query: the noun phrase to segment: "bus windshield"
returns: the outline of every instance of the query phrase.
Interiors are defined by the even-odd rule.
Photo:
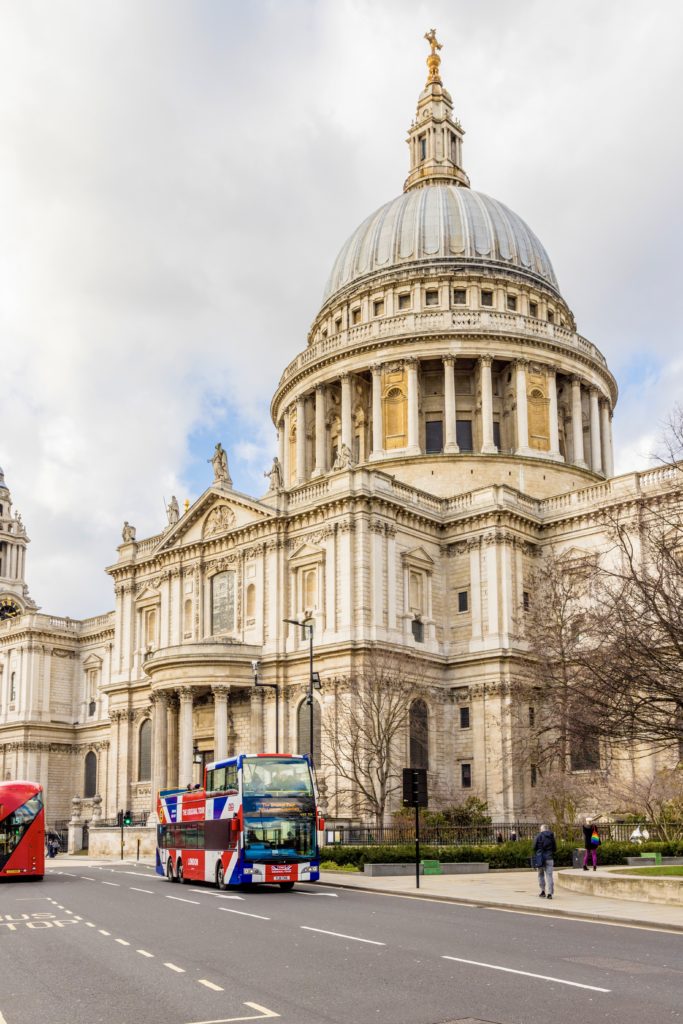
[[[16,848],[32,821],[36,818],[42,807],[42,793],[37,793],[16,809],[0,819],[0,869],[3,868]]]
[[[304,795],[313,798],[313,789],[310,766],[306,760],[283,759],[263,757],[259,758],[244,758],[242,763],[243,775],[243,794],[248,795],[276,796],[287,795]]]
[[[252,861],[305,860],[316,856],[315,803],[310,765],[304,760],[273,758],[244,758],[242,767],[245,860]]]

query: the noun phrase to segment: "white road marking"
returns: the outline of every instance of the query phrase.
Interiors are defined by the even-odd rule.
[[[141,955],[148,958],[153,958],[154,956],[155,955],[147,951],[140,949],[139,949],[135,951],[137,952]]]
[[[121,873],[138,877],[149,878],[154,876],[156,873],[152,871],[146,873],[133,871],[124,871],[119,873]]]
[[[70,915],[74,914],[73,913],[73,912],[67,909],[65,912]]]
[[[546,976],[530,972],[518,970],[498,965],[496,965],[445,955],[441,958],[453,961],[515,974],[566,985],[603,993],[608,993],[612,990],[604,988],[575,982],[550,976]]]
[[[178,973],[185,973],[185,969],[182,968],[170,962],[164,962],[164,966]]]
[[[0,1024],[7,1024],[6,1020],[1,1011],[0,1012]]]
[[[107,881],[103,881],[101,884],[118,887],[120,887],[120,883],[112,883]]]
[[[82,920],[82,917],[77,915],[75,916],[75,920],[80,921]]]
[[[212,896],[215,898],[219,898],[235,900],[244,900],[244,897],[236,894],[219,893],[204,889],[201,890],[197,889],[191,889],[188,891],[205,895]]]
[[[217,1020],[193,1022],[191,1024],[237,1024],[237,1022],[242,1022],[265,1019],[280,1018],[279,1014],[255,1003],[249,1002],[245,1002],[244,1006],[260,1011],[257,1015],[243,1016],[236,1018],[225,1018]]]
[[[119,938],[115,940],[117,943],[125,946],[129,946],[130,942],[127,941]]]
[[[96,881],[97,880],[89,876],[79,876],[83,879],[92,881]]]
[[[301,929],[351,940],[381,946],[385,946],[385,943],[374,940],[365,939],[365,938],[351,936],[346,934],[333,932],[307,926],[300,926]]]
[[[99,929],[99,931],[102,935],[106,936],[110,936],[112,934],[111,933],[105,930],[101,929]]]
[[[174,896],[167,895],[166,898],[174,900],[188,903],[196,905],[200,905],[199,901],[196,901]]]
[[[219,907],[219,910],[232,913],[237,914],[241,916],[246,916],[263,920],[269,920],[271,918],[260,915],[235,910],[231,908]]]
[[[95,927],[95,924],[90,922],[86,922],[86,926],[89,927]]]
[[[130,887],[131,891],[135,891],[144,893],[153,894],[154,894],[152,890],[148,890],[134,887]]]
[[[215,984],[205,979],[198,979],[198,983],[214,991],[225,991],[222,987]]]
[[[334,893],[328,893],[312,892],[304,890],[298,889],[294,889],[293,891],[295,894],[311,896],[323,897],[334,898],[338,898],[338,894]]]

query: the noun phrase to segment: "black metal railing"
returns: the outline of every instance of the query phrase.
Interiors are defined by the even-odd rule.
[[[519,840],[533,839],[540,829],[541,822],[493,822],[488,825],[467,826],[431,825],[420,825],[420,841],[426,845],[444,846],[453,845],[486,845]],[[335,825],[329,822],[325,828],[325,841],[327,845],[349,845],[356,846],[409,844],[414,842],[415,836],[414,825],[371,826]],[[627,842],[636,828],[636,823],[598,823],[597,828],[603,841],[614,841]],[[559,840],[583,844],[582,824],[550,825]],[[652,840],[660,838],[657,828],[649,823],[639,823],[640,832],[647,831]]]

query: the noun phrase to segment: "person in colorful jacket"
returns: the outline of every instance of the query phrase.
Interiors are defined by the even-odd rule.
[[[597,851],[601,841],[597,828],[591,821],[590,817],[586,817],[583,827],[584,843],[585,850],[584,854],[583,867],[584,872],[588,870],[588,859],[590,854],[592,858],[593,871],[597,869]]]

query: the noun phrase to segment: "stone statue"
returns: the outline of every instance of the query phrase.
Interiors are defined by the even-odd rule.
[[[167,507],[168,524],[172,526],[178,523],[180,516],[179,502],[174,494],[171,499],[171,500]]]
[[[282,490],[283,486],[283,474],[282,467],[277,457],[274,457],[272,466],[270,471],[264,471],[264,476],[270,479],[269,492]]]
[[[333,465],[333,470],[341,470],[351,468],[353,461],[352,453],[348,445],[342,443],[339,448]]]
[[[212,464],[214,471],[214,485],[225,487],[232,487],[232,481],[229,474],[227,455],[220,442],[218,442],[215,447],[214,455],[208,461]]]
[[[124,543],[130,543],[135,542],[136,535],[136,531],[135,527],[129,524],[128,521],[124,521],[122,532],[122,538]]]

